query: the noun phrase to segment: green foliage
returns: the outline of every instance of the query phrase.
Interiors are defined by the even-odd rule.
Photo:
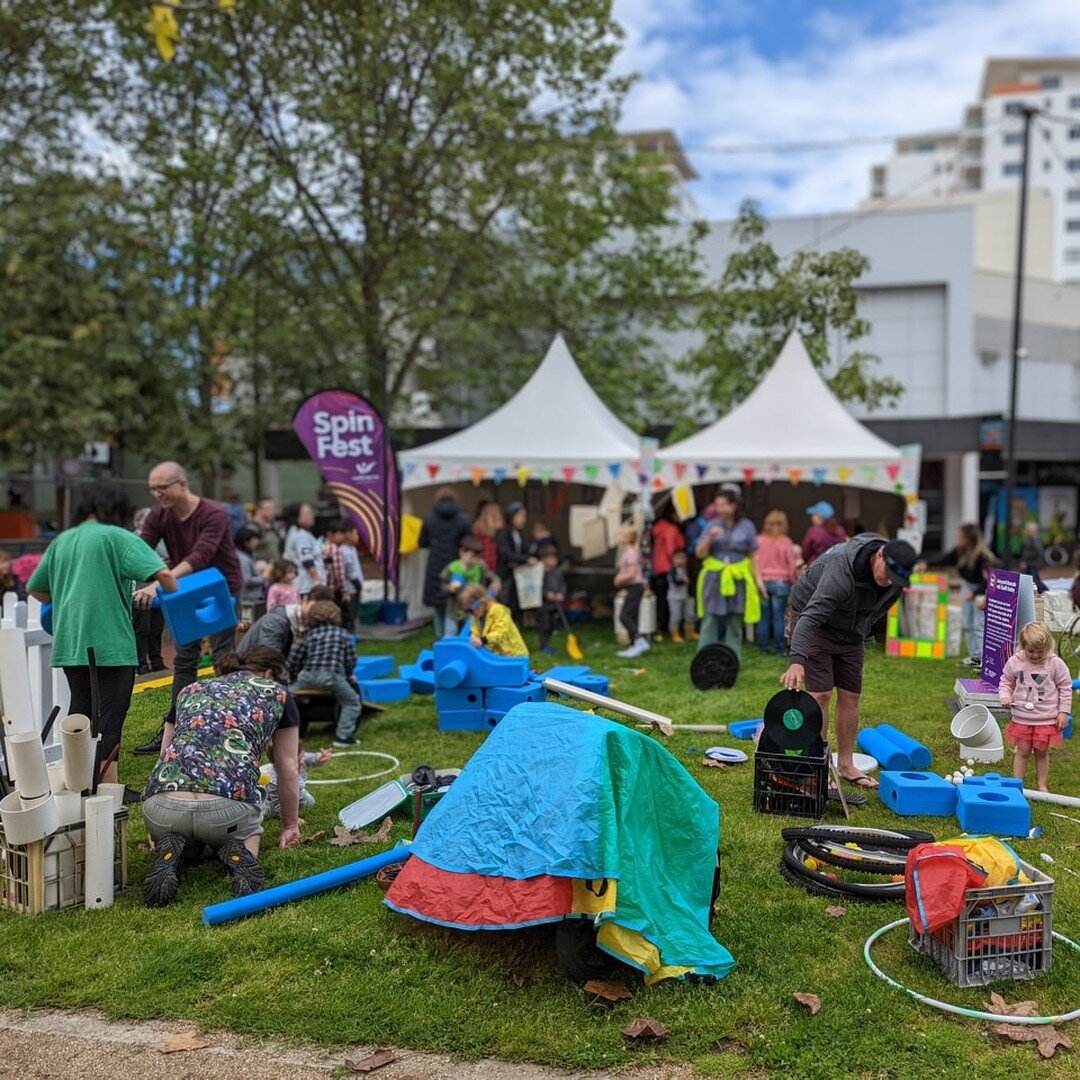
[[[859,315],[856,282],[869,268],[869,259],[851,247],[822,253],[800,249],[786,259],[775,250],[768,237],[768,224],[752,201],[745,202],[731,231],[738,247],[728,258],[720,280],[700,295],[696,322],[704,340],[681,367],[695,378],[710,417],[725,412],[747,396],[774,361],[790,331],[798,330],[816,367],[831,370],[827,381],[840,400],[876,406],[895,400],[903,390],[897,380],[873,374],[878,357],[852,347],[869,333],[869,323]],[[842,362],[837,366],[837,341],[844,343]]]
[[[168,910],[145,909],[137,888],[149,865],[139,810],[132,807],[130,861],[133,886],[112,909],[28,917],[0,913],[0,1006],[7,1008],[95,1008],[115,1017],[179,1017],[206,1027],[332,1047],[387,1044],[475,1058],[489,1055],[580,1070],[622,1071],[665,1063],[680,1077],[690,1061],[697,1076],[821,1078],[972,1077],[1017,1080],[1076,1077],[1074,1054],[1043,1062],[1033,1049],[986,1036],[986,1025],[934,1012],[870,975],[861,957],[863,942],[874,929],[904,915],[903,904],[846,904],[842,919],[825,915],[829,902],[785,883],[778,872],[781,827],[798,821],[753,813],[750,765],[705,769],[691,748],[720,743],[751,748],[726,737],[681,731],[663,742],[722,807],[722,886],[713,931],[738,962],[730,976],[718,985],[666,982],[648,989],[627,973],[634,999],[607,1011],[589,1006],[590,996],[567,982],[555,963],[550,928],[482,934],[448,931],[390,912],[374,882],[363,882],[211,930],[201,926],[201,908],[229,896],[228,880],[216,859],[183,873],[178,904]],[[591,665],[613,675],[615,696],[688,723],[716,723],[757,716],[776,686],[784,661],[747,651],[735,689],[699,694],[686,677],[691,647],[654,643],[638,677],[625,672],[607,625],[595,623],[576,628]],[[890,721],[931,747],[938,767],[956,760],[943,702],[958,671],[953,662],[892,660],[871,647],[865,675],[863,710],[866,723]],[[402,774],[424,761],[441,768],[464,764],[483,739],[478,735],[438,733],[432,698],[413,697],[360,726],[361,748],[395,754]],[[883,969],[924,994],[980,1009],[988,991],[952,989],[929,961],[914,954],[898,930],[874,950]],[[264,861],[271,886],[342,865],[380,848],[335,848],[321,839],[283,853],[276,847],[278,824],[267,822]],[[1052,971],[1033,982],[993,986],[1010,1001],[1034,997],[1044,1012],[1065,1011],[1080,1001],[1080,958],[1058,943]],[[137,695],[124,732],[121,777],[137,786],[153,764],[127,752],[155,731],[169,696],[164,689]],[[383,778],[312,788],[318,803],[304,814],[306,835],[332,830],[340,807],[385,782]],[[1032,819],[1046,830],[1037,847],[1017,847],[1025,858],[1045,849],[1062,864],[1077,867],[1076,828],[1035,805]],[[1075,939],[1080,881],[1061,873],[1055,883],[1055,927]],[[618,1030],[639,1014],[655,1017],[672,1032],[658,1047],[631,1046]],[[1080,789],[1080,766],[1072,741],[1053,758],[1051,785],[1066,793]],[[314,779],[354,777],[383,767],[379,760],[345,756],[312,773]],[[898,818],[873,797],[856,814],[859,824],[895,828]],[[415,638],[384,646],[402,663],[431,642]],[[904,819],[945,839],[957,825],[952,819]],[[819,994],[823,1010],[813,1017],[791,998],[796,991]],[[398,813],[390,842],[409,836],[409,814]],[[327,745],[327,729],[312,729],[308,748]],[[827,820],[842,820],[837,806]]]

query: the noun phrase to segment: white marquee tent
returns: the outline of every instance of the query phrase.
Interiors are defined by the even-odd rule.
[[[541,364],[517,394],[490,415],[458,433],[400,454],[404,491],[453,481],[527,477],[607,487],[615,478],[625,491],[637,490],[636,464],[641,454],[638,436],[609,410],[585,380],[560,334],[556,336]]]
[[[698,433],[661,450],[657,457],[663,464],[660,476],[666,488],[681,482],[697,483],[746,479],[848,484],[858,487],[896,492],[898,483],[914,488],[918,477],[907,477],[901,451],[865,428],[837,400],[815,368],[797,332],[792,331],[774,364],[751,394],[732,411]]]

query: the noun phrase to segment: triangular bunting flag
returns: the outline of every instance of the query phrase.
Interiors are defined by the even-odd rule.
[[[545,486],[550,482],[553,471],[551,467],[545,467],[540,470],[541,481]]]
[[[838,481],[842,484],[846,484],[852,473],[852,469],[848,467],[840,467],[836,469]]]
[[[451,471],[451,477],[456,480],[460,479],[463,474],[463,466],[455,466]]]
[[[495,468],[493,471],[493,479],[496,486],[500,485],[506,477],[506,468]]]
[[[822,467],[815,467],[812,471],[813,482],[816,486],[820,486],[823,484],[827,474],[827,470]]]
[[[572,481],[576,472],[576,466],[565,466],[560,470],[565,481],[568,483]]]
[[[608,469],[613,479],[617,480],[620,474],[622,465],[618,462],[608,463]]]
[[[863,466],[861,471],[864,481],[869,484],[874,480],[877,470],[875,466]]]
[[[788,476],[790,481],[793,486],[798,486],[802,476],[803,471],[801,467],[790,467],[788,470]]]
[[[657,490],[662,490],[664,486],[663,478],[658,475],[653,477],[652,484],[653,488]]]
[[[417,467],[415,462],[406,462],[403,468],[403,475],[405,479],[408,479]]]
[[[471,477],[473,485],[477,487],[480,486],[484,476],[484,469],[481,467],[473,467],[471,470]]]
[[[703,480],[708,471],[709,466],[706,464],[696,464],[695,469],[699,480]]]
[[[676,462],[673,466],[674,473],[677,479],[681,479],[687,470],[687,465],[682,462]]]
[[[653,473],[658,474],[663,467],[664,463],[657,457],[653,462]]]
[[[885,470],[888,477],[891,481],[896,481],[900,473],[901,467],[899,463],[894,463],[885,465]]]
[[[587,480],[591,483],[595,481],[598,473],[598,466],[594,464],[586,464],[583,469],[584,474]]]
[[[434,480],[437,476],[440,470],[440,465],[433,463],[429,463],[427,466],[427,471],[431,479]]]
[[[527,466],[521,466],[517,468],[516,473],[517,479],[519,486],[524,487],[526,484],[531,474],[531,469]]]
[[[751,484],[754,480],[756,471],[754,467],[744,467],[742,470],[743,479],[746,484]]]

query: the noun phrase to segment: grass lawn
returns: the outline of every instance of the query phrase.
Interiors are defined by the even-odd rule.
[[[1014,1045],[987,1033],[988,1024],[944,1016],[875,979],[862,962],[862,944],[872,930],[905,914],[901,904],[848,905],[842,919],[825,916],[829,902],[786,884],[777,870],[784,819],[752,813],[751,766],[704,769],[688,748],[736,742],[726,737],[678,733],[664,742],[722,807],[723,882],[713,931],[739,964],[727,979],[716,985],[636,985],[635,999],[606,1012],[590,1006],[582,990],[566,981],[554,962],[550,927],[517,933],[468,935],[424,925],[387,910],[373,881],[216,929],[201,926],[201,907],[229,895],[224,873],[215,860],[185,873],[178,903],[168,910],[146,910],[138,886],[149,862],[139,811],[133,808],[130,838],[132,888],[110,911],[0,917],[0,1007],[96,1007],[115,1017],[180,1017],[208,1027],[324,1044],[383,1043],[473,1057],[492,1055],[571,1068],[624,1067],[645,1061],[686,1060],[705,1076],[1010,1077],[1080,1076],[1080,1058],[1065,1051],[1044,1063],[1031,1045]],[[579,633],[589,664],[614,677],[614,695],[686,722],[722,722],[757,716],[776,686],[782,661],[748,652],[736,690],[700,694],[689,683],[690,645],[657,644],[640,662],[645,672],[635,677],[616,656],[609,628],[598,624]],[[959,670],[955,662],[887,660],[874,650],[867,663],[864,720],[891,722],[930,745],[939,768],[957,762],[944,701]],[[362,746],[400,757],[403,773],[424,762],[440,767],[463,765],[482,737],[438,732],[432,698],[416,697],[363,726]],[[881,965],[901,981],[929,995],[980,1009],[988,992],[955,990],[895,932],[875,951]],[[994,986],[1011,1001],[1034,997],[1045,1014],[1080,1007],[1080,957],[1058,944],[1053,972],[1035,982]],[[265,861],[271,885],[342,864],[375,849],[331,847],[323,840],[283,853],[276,848],[277,823],[269,824]],[[1080,826],[1050,816],[1047,805],[1036,805],[1033,817],[1046,831],[1040,841],[1018,842],[1018,850],[1035,861],[1042,850],[1080,871]],[[305,832],[331,831],[339,808],[383,780],[318,787]],[[1080,879],[1061,873],[1055,878],[1055,927],[1080,940]],[[166,690],[138,695],[124,733],[127,748],[152,734],[167,700]],[[1080,792],[1080,741],[1072,740],[1052,760],[1051,787],[1062,792]],[[618,1030],[639,1014],[655,1017],[671,1030],[666,1044],[643,1049],[630,1045]],[[377,770],[361,757],[335,760],[312,777],[348,776]],[[900,822],[874,799],[855,816],[860,824],[895,827]],[[120,774],[134,785],[144,782],[152,761],[124,754]],[[952,819],[906,819],[943,839],[958,828]],[[819,994],[823,1009],[813,1017],[791,997],[796,991]],[[427,637],[390,648],[400,660],[412,659]],[[409,824],[402,816],[393,838],[408,836]],[[528,977],[520,989],[511,975]]]

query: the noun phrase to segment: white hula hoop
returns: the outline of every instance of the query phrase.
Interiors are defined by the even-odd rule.
[[[380,758],[391,763],[383,770],[369,774],[351,777],[330,779],[308,779],[307,786],[340,784],[364,781],[379,778],[400,769],[400,761],[392,755],[380,752],[363,750],[356,750],[352,751],[336,751],[332,753],[332,758],[351,756],[364,756]]]

